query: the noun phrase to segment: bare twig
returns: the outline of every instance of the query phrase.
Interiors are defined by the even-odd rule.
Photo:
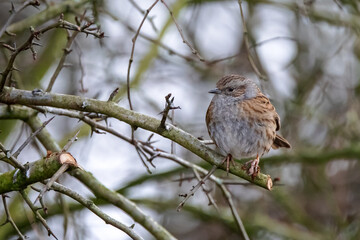
[[[242,0],[238,0],[238,2],[240,9],[241,16],[242,22],[244,39],[248,54],[248,58],[251,65],[253,69],[257,76],[261,79],[266,79],[265,75],[262,74],[256,64],[250,51],[249,34],[247,28],[243,11],[242,4]]]
[[[169,111],[173,109],[180,109],[180,107],[179,106],[175,107],[173,106],[174,98],[174,97],[170,99],[171,95],[171,93],[169,93],[165,98],[166,101],[164,110],[160,113],[163,115],[161,121],[159,128],[164,129],[165,129],[165,123],[168,116]]]
[[[162,0],[161,1],[165,6],[168,10],[173,20],[183,41],[190,49],[192,53],[198,57],[200,61],[205,62],[205,60],[199,53],[185,38],[183,34],[183,32],[181,28],[177,22],[173,14],[173,13],[165,2],[166,1]]]
[[[63,147],[62,152],[66,152],[74,142],[78,140],[78,139],[77,137],[80,132],[80,129],[72,138],[68,140],[67,144]]]
[[[8,207],[5,199],[9,197],[5,194],[2,194],[2,198],[5,212],[6,216],[6,219],[4,223],[0,225],[1,226],[5,225],[6,223],[10,223],[15,230],[19,236],[19,239],[25,240],[27,237],[22,234],[19,229],[16,225],[12,218]]]
[[[42,189],[39,194],[37,198],[35,199],[34,203],[35,205],[37,201],[42,199],[45,193],[45,192],[49,191],[50,188],[55,181],[69,168],[69,165],[67,164],[63,164],[51,178],[47,183]]]
[[[242,221],[237,211],[237,209],[234,203],[233,202],[231,194],[224,184],[219,184],[218,186],[220,187],[226,199],[231,210],[233,216],[236,222],[244,240],[250,240],[250,239],[246,231]]]
[[[283,40],[281,39],[285,40],[294,41],[296,42],[296,39],[291,37],[283,36],[279,36],[271,38],[255,43],[254,45],[250,46],[250,49],[256,47],[258,47],[269,42],[277,40]]]
[[[204,184],[207,179],[214,173],[218,166],[214,165],[208,173],[192,188],[188,193],[184,195],[184,198],[180,203],[177,208],[177,211],[180,211],[184,205],[187,200],[191,197],[194,196],[195,192],[200,188],[202,184]],[[226,158],[224,158],[224,159],[221,164],[221,165],[225,162]]]
[[[146,12],[142,9],[140,7],[134,0],[130,0],[130,2],[141,14],[145,14]],[[158,31],[155,25],[152,17],[148,17],[147,19],[155,32],[157,32]]]
[[[204,184],[201,185],[203,191],[207,197],[209,201],[208,205],[210,206],[210,205],[214,206],[214,207],[218,213],[219,211],[219,209],[213,197],[212,196],[211,194],[210,196],[210,191],[206,189]],[[197,180],[200,182],[201,181],[201,177],[197,170],[195,169],[193,169],[193,171]]]
[[[138,235],[133,229],[134,228],[129,227],[106,214],[90,200],[82,196],[76,192],[60,184],[56,183],[54,183],[51,188],[51,189],[66,195],[70,197],[84,206],[106,222],[106,223],[111,225],[123,231],[127,234],[133,239],[139,240],[144,239]]]
[[[127,73],[127,95],[130,109],[133,110],[132,101],[131,103],[130,85],[130,72],[133,60],[135,48],[136,41],[142,27],[148,15],[155,5],[157,4],[159,0],[155,0],[155,2],[146,10],[143,18],[136,32],[134,37],[132,39],[133,44],[132,45],[131,55],[130,55]]]
[[[8,151],[2,143],[0,143],[0,150],[4,153],[6,157],[9,161],[10,164],[14,167],[18,168],[22,171],[26,171],[26,168],[19,162],[18,161],[15,157],[11,155],[9,149]]]
[[[188,62],[196,61],[198,60],[192,57],[193,56],[188,56],[180,53],[166,45],[157,39],[150,37],[150,36],[140,32],[139,35],[141,37],[159,46],[165,50],[171,55],[175,55],[181,58],[182,58]],[[102,10],[113,19],[116,21],[120,21],[123,24],[131,31],[135,33],[138,31],[130,25],[129,24],[128,22],[119,18],[110,12],[105,9]]]
[[[142,154],[147,158],[145,154],[144,155],[143,152],[140,151],[140,148],[135,142],[137,141],[133,140],[135,141],[131,141],[134,142],[134,145],[136,150],[139,157],[146,169],[149,174],[152,174],[151,170],[150,170],[145,161],[143,158]]]
[[[50,92],[60,72],[64,66],[65,60],[67,55],[71,53],[71,49],[70,49],[72,44],[79,32],[75,31],[76,32],[73,32],[71,36],[68,36],[68,40],[66,45],[64,49],[63,50],[63,54],[53,74],[50,79],[50,81],[46,90],[46,92]]]
[[[30,5],[35,7],[40,6],[40,2],[37,0],[28,0],[24,2],[20,8],[16,10],[13,4],[12,3],[12,7],[10,11],[11,15],[10,16],[7,20],[5,24],[3,26],[0,31],[0,38],[1,38],[3,34],[6,30],[6,29],[11,23],[16,15],[17,14],[23,10]]]
[[[80,80],[80,93],[85,93],[89,90],[84,87],[84,83],[85,71],[82,60],[82,55],[83,55],[80,45],[76,40],[75,38],[75,40],[76,48],[78,52],[79,63],[81,75]]]
[[[48,92],[50,92],[52,88],[54,83],[58,76],[61,70],[64,66],[65,60],[67,55],[71,53],[71,46],[79,32],[88,29],[92,24],[93,23],[89,22],[80,27],[81,23],[84,19],[86,13],[86,9],[83,14],[79,20],[78,25],[79,31],[74,31],[70,37],[70,33],[68,33],[68,40],[64,50],[63,48],[63,54],[54,73],[51,78],[48,86],[46,90]],[[63,21],[62,17],[59,21]]]
[[[51,118],[43,123],[41,127],[34,132],[32,133],[31,134],[26,140],[18,149],[14,154],[11,155],[17,158],[18,156],[25,147],[34,139],[39,132],[45,128],[47,124],[51,122],[54,118],[55,116]]]
[[[31,201],[28,196],[24,191],[25,190],[20,190],[20,194],[21,194],[24,200],[28,205],[33,212],[37,220],[39,220],[41,223],[46,229],[48,233],[48,236],[52,236],[51,235],[56,239],[58,239],[54,233],[53,232],[48,225],[46,221],[39,212],[39,208],[36,207]]]
[[[82,28],[76,25],[66,21],[60,18],[57,22],[37,31],[31,28],[31,34],[29,38],[18,48],[14,50],[12,54],[5,70],[1,74],[2,76],[0,82],[0,92],[2,91],[5,85],[7,80],[11,74],[12,70],[14,70],[14,63],[17,56],[20,52],[30,49],[33,53],[33,57],[36,58],[36,53],[32,45],[39,45],[32,40],[39,39],[40,35],[41,35],[50,30],[56,28],[62,28],[71,30],[81,32],[92,35],[98,38],[104,38],[104,32],[95,31],[91,31],[87,29],[92,23],[85,24]]]

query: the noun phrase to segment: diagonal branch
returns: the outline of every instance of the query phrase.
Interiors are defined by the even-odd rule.
[[[76,192],[62,185],[57,183],[53,183],[51,189],[66,195],[70,197],[78,202],[87,208],[107,223],[123,231],[131,237],[132,239],[139,240],[144,239],[138,235],[133,229],[134,228],[129,227],[113,218],[103,212],[99,207],[95,205],[93,201],[87,199]]]
[[[51,235],[56,239],[58,239],[54,233],[53,232],[48,225],[46,221],[39,212],[39,210],[31,201],[28,196],[25,192],[24,190],[20,190],[20,194],[21,194],[24,200],[28,205],[34,214],[37,220],[39,220],[41,223],[46,229],[48,233],[48,236],[52,236]]]
[[[2,198],[5,212],[6,216],[6,221],[2,224],[0,226],[1,226],[9,222],[16,231],[19,236],[19,239],[25,240],[27,237],[22,234],[18,227],[17,227],[10,214],[10,212],[6,202],[6,199],[8,196],[4,194],[2,194]]]
[[[216,152],[210,149],[195,137],[188,133],[166,122],[166,130],[159,130],[160,120],[137,112],[125,109],[112,102],[103,101],[82,97],[70,95],[47,93],[40,95],[33,95],[31,91],[22,90],[5,87],[3,91],[0,95],[0,102],[11,104],[21,104],[43,106],[51,106],[61,108],[90,112],[99,113],[116,118],[121,121],[125,122],[134,127],[138,127],[157,133],[166,138],[168,138],[181,145],[211,164],[218,166],[218,168],[225,170],[227,167],[222,165],[223,156]],[[272,181],[270,176],[262,174],[253,179],[242,169],[242,164],[236,163],[235,166],[230,166],[229,172],[250,182],[270,190],[272,187]]]
[[[23,149],[34,139],[39,132],[45,128],[47,124],[51,122],[54,118],[55,116],[51,118],[43,123],[42,126],[32,133],[31,134],[26,140],[18,149],[12,156],[15,158],[17,158]]]

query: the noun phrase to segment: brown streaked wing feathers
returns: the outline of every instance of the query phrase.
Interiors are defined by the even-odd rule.
[[[264,110],[268,113],[270,114],[274,114],[274,119],[276,126],[276,130],[277,132],[280,128],[280,118],[276,112],[275,108],[274,107],[270,102],[268,98],[262,94],[254,98],[259,102],[257,105],[262,107],[262,110]],[[284,138],[281,136],[276,134],[272,148],[275,149],[282,147],[287,148],[291,148],[291,146],[289,142]]]

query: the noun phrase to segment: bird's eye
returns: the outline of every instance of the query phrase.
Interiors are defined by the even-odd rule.
[[[233,92],[234,88],[228,88],[227,91],[229,92]]]

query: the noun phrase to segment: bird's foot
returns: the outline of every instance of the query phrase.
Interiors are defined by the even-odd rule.
[[[223,161],[224,164],[226,161],[226,170],[228,176],[230,165],[230,161],[234,167],[235,165],[235,163],[231,154],[228,154]]]
[[[259,160],[259,156],[257,155],[258,156],[254,159],[247,162],[243,165],[242,169],[247,171],[248,175],[250,175],[252,178],[253,179],[260,173]]]

